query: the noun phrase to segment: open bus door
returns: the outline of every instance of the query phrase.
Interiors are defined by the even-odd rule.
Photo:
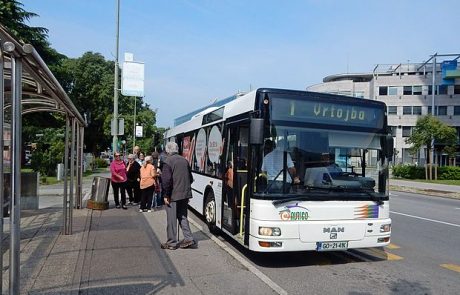
[[[248,169],[247,165],[248,157],[248,142],[249,126],[238,122],[238,124],[233,124],[227,125],[226,134],[225,161],[226,165],[224,177],[222,213],[222,227],[234,235],[240,231],[242,203],[241,202],[243,190],[247,189]]]

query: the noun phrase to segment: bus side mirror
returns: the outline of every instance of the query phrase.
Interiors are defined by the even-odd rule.
[[[251,118],[250,125],[250,144],[258,145],[262,145],[263,143],[264,119],[262,118]]]
[[[385,151],[386,157],[391,159],[393,157],[394,149],[394,140],[392,136],[390,135],[385,138]]]

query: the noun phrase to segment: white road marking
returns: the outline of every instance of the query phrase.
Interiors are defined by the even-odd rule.
[[[448,225],[458,227],[460,228],[460,225],[442,221],[426,218],[403,213],[392,211],[389,212],[391,213],[414,218],[424,220],[433,222]]]
[[[400,195],[396,194],[395,194],[391,192],[388,194],[391,196],[396,196],[396,197]]]
[[[217,244],[219,246],[237,260],[250,271],[256,275],[257,277],[271,288],[278,294],[283,295],[288,295],[287,291],[283,289],[268,277],[250,263],[240,255],[230,248],[217,238],[213,235],[205,232],[201,226],[191,218],[189,218],[189,222],[191,223]]]
[[[459,208],[455,208],[456,210],[460,210],[460,206]]]

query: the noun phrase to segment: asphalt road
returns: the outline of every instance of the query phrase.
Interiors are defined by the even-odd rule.
[[[220,237],[226,245],[231,247],[288,294],[450,294],[459,294],[460,282],[460,200],[454,200],[408,193],[394,192],[391,197],[392,239],[390,246],[382,249],[366,249],[324,253],[308,252],[268,254],[258,254],[247,251],[228,238]]]

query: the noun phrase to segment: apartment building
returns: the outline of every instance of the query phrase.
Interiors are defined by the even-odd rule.
[[[431,55],[427,62],[421,63],[392,64],[378,65],[369,73],[338,74],[325,77],[322,83],[307,87],[307,91],[324,92],[366,98],[382,101],[387,104],[388,116],[388,123],[391,127],[392,133],[395,139],[395,163],[412,163],[422,165],[426,163],[426,149],[421,149],[417,155],[410,155],[409,150],[410,145],[405,142],[406,138],[410,135],[418,117],[431,113],[434,104],[434,114],[443,122],[457,129],[456,133],[460,135],[460,65],[456,62],[460,58],[460,54],[437,55]],[[436,161],[441,165],[447,165],[448,159],[447,154],[439,154]],[[460,165],[460,148],[455,162]]]

